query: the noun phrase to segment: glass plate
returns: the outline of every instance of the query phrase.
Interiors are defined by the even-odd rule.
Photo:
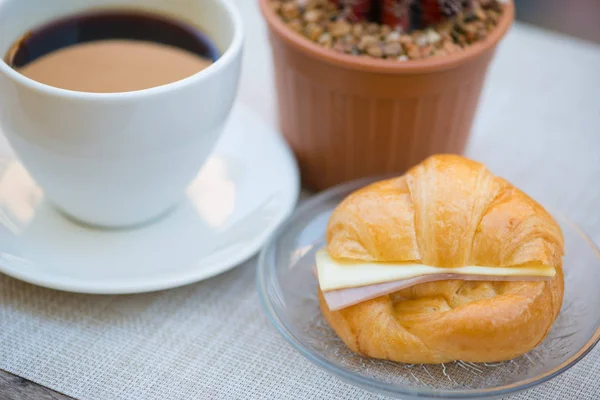
[[[258,288],[264,308],[272,322],[287,341],[303,355],[318,366],[346,381],[376,393],[406,399],[441,398],[464,399],[501,397],[533,387],[558,375],[574,365],[590,351],[600,338],[600,252],[589,238],[576,226],[558,214],[552,213],[561,226],[565,237],[566,255],[564,260],[565,294],[562,310],[549,335],[540,346],[523,356],[508,362],[475,364],[461,361],[439,365],[411,365],[365,358],[350,351],[327,324],[319,309],[317,297],[317,282],[312,274],[315,252],[325,244],[326,225],[333,209],[350,193],[372,181],[364,180],[336,187],[309,200],[279,229],[262,252],[258,268]]]

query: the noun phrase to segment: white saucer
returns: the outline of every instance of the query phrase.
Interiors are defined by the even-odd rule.
[[[24,281],[49,288],[82,293],[105,294],[138,293],[172,288],[206,279],[229,270],[253,256],[283,220],[291,214],[299,195],[299,180],[297,167],[291,152],[280,136],[244,106],[238,104],[234,109],[228,126],[214,153],[188,190],[187,199],[176,209],[160,221],[135,230],[100,230],[82,226],[62,216],[43,200],[43,193],[18,161],[0,161],[0,272]]]

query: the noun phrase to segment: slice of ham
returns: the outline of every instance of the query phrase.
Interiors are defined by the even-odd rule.
[[[430,282],[449,280],[484,281],[541,281],[553,279],[549,277],[519,276],[513,276],[509,277],[503,276],[471,275],[440,273],[441,274],[428,275],[385,283],[375,284],[360,287],[343,289],[328,291],[323,293],[325,301],[331,311],[335,311],[369,300],[405,289],[415,285]]]

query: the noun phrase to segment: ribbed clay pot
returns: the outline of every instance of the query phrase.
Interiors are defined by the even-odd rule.
[[[284,22],[270,7],[267,0],[259,0],[262,12],[267,22],[274,61],[281,130],[298,158],[304,186],[311,189],[321,190],[342,182],[368,176],[402,172],[435,153],[462,153],[467,142],[488,67],[498,43],[505,34],[514,18],[514,5],[509,1],[497,26],[486,39],[452,55],[412,61],[400,62],[341,54],[321,47],[288,28]]]

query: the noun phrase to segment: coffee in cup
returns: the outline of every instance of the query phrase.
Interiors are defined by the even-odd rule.
[[[218,59],[218,50],[207,35],[193,25],[164,16],[147,12],[114,9],[83,13],[48,22],[25,33],[10,49],[5,58],[6,63],[22,74],[41,83],[64,89],[84,92],[103,93],[125,92],[146,89],[175,82],[196,74]]]

